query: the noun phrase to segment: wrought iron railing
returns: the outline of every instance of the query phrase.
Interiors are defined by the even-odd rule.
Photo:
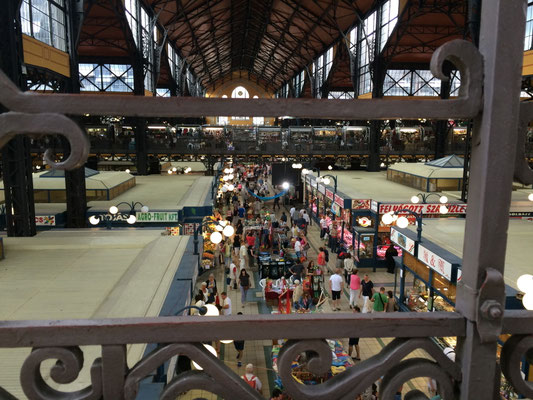
[[[450,61],[461,71],[462,83],[458,98],[446,100],[376,100],[254,99],[154,98],[22,93],[0,73],[1,102],[10,111],[0,115],[0,147],[16,134],[62,134],[70,141],[71,153],[67,160],[55,165],[49,152],[45,156],[49,163],[60,168],[75,168],[84,164],[90,145],[83,131],[65,115],[107,115],[177,117],[196,117],[206,115],[258,115],[273,117],[282,115],[334,119],[391,119],[395,118],[474,119],[474,126],[462,278],[457,293],[456,312],[382,315],[297,315],[202,318],[198,317],[176,317],[111,320],[32,321],[0,321],[0,347],[33,347],[20,372],[22,388],[29,399],[134,399],[140,381],[176,353],[186,355],[202,366],[204,371],[185,372],[172,379],[165,387],[160,397],[168,400],[195,387],[211,391],[227,399],[257,399],[262,398],[223,363],[208,353],[200,343],[220,339],[270,339],[282,337],[289,339],[280,352],[279,371],[287,392],[295,399],[353,399],[357,393],[383,375],[380,397],[390,400],[401,383],[418,376],[430,377],[438,381],[443,399],[497,399],[500,366],[496,356],[498,336],[503,333],[511,334],[501,353],[501,370],[519,393],[533,398],[533,385],[524,381],[520,373],[520,363],[523,356],[530,357],[533,346],[533,316],[531,312],[503,311],[504,285],[503,278],[512,176],[526,183],[533,183],[533,174],[523,157],[527,124],[533,117],[533,104],[519,104],[526,2],[522,0],[484,0],[479,51],[469,42],[457,40],[445,44],[433,54],[431,69],[437,78],[446,79],[442,72],[443,62]],[[312,357],[307,364],[311,372],[320,373],[330,366],[330,352],[323,339],[333,332],[337,337],[396,337],[381,352],[320,385],[308,386],[297,383],[291,376],[290,364],[301,351],[309,351]],[[50,387],[41,376],[40,365],[46,359],[59,359],[49,374],[57,384],[75,380],[83,362],[82,345],[101,345],[101,356],[91,367],[92,385],[78,392],[66,394]],[[163,344],[131,368],[126,363],[126,344],[159,343]],[[429,340],[431,336],[454,336],[458,337],[457,362],[452,362]],[[418,348],[424,349],[433,359],[402,359]]]

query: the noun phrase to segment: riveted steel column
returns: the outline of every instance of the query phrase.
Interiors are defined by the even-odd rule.
[[[8,236],[32,236],[36,234],[32,168],[31,158],[29,148],[29,141],[27,137],[18,136],[10,140],[2,150],[2,166],[6,211],[7,232]],[[18,87],[25,91],[25,78],[22,74],[21,66],[23,61],[22,34],[20,19],[20,12],[21,0],[10,0],[3,3],[0,15],[0,51],[3,55],[0,59],[0,67]]]
[[[83,228],[87,227],[86,213],[87,207],[85,172],[85,166],[65,171],[65,182],[67,211],[66,218],[66,227],[71,228]],[[83,1],[77,0],[70,3],[66,3],[67,9],[69,33],[68,35],[69,43],[70,77],[68,88],[69,93],[80,94],[79,74],[78,43],[83,21]],[[70,145],[65,140],[64,160],[70,155]],[[71,117],[79,124],[80,117]]]
[[[461,286],[457,293],[457,310],[466,318],[467,335],[459,340],[458,351],[463,371],[461,386],[461,399],[492,399],[500,379],[496,380],[496,342],[501,329],[505,289],[503,278],[513,174],[521,79],[526,8],[526,1],[484,0],[482,10],[482,22],[479,48],[484,58],[484,101],[482,114],[475,119],[472,141],[472,154]]]

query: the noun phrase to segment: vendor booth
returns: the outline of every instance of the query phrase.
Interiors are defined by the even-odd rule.
[[[288,141],[290,145],[291,150],[297,151],[297,152],[309,150],[313,131],[311,127],[298,127],[290,126],[288,132]]]
[[[355,199],[351,201],[351,214],[353,233],[353,247],[359,260],[358,266],[364,268],[373,267],[375,271],[377,260],[377,247],[378,241],[376,240],[378,223],[377,207],[377,203],[369,199]],[[375,207],[372,208],[373,203]]]

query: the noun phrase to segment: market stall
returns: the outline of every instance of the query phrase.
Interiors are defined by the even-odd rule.
[[[261,151],[277,151],[281,150],[281,127],[257,127],[257,145]]]
[[[351,201],[351,224],[353,231],[353,247],[359,260],[358,266],[364,268],[373,267],[375,271],[377,257],[376,248],[377,242],[376,238],[377,232],[377,213],[372,209],[372,205],[376,206],[376,203],[370,199],[356,199]]]
[[[337,127],[313,127],[313,132],[312,141],[314,150],[332,150],[339,149],[341,144],[342,137],[342,133],[338,132]]]

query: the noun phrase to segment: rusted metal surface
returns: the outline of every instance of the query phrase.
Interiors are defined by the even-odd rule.
[[[109,344],[194,342],[224,339],[269,339],[281,337],[289,339],[315,339],[327,337],[331,332],[331,326],[335,326],[335,335],[339,337],[348,337],[356,335],[360,337],[424,337],[433,336],[435,331],[444,336],[464,336],[464,320],[459,314],[453,313],[436,312],[420,314],[413,313],[342,315],[335,314],[287,315],[267,315],[223,316],[215,318],[190,316],[184,317],[138,318],[97,320],[31,321],[0,321],[0,347],[56,346],[60,344],[67,346]]]

